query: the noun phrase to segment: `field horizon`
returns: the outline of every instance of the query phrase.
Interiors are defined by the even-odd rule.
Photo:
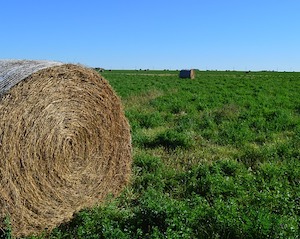
[[[152,68],[142,68],[138,69],[132,68],[123,68],[125,69],[119,68],[110,68],[94,67],[90,67],[92,68],[100,71],[100,69],[104,70],[104,71],[129,72],[164,72],[164,73],[168,71],[173,72],[178,72],[181,70],[186,70],[193,69],[197,71],[198,72],[230,72],[243,73],[247,72],[258,73],[264,73],[268,72],[277,73],[300,73],[300,71],[288,70],[264,70],[238,69],[233,70],[233,69],[211,69],[191,68],[170,69],[156,68],[158,69]]]

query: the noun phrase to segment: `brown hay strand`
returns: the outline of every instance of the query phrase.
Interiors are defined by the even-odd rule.
[[[39,233],[45,229],[51,230],[58,225],[72,218],[73,214],[84,208],[93,206],[102,200],[109,194],[118,195],[128,181],[131,169],[131,144],[130,129],[122,108],[120,101],[106,80],[101,77],[96,71],[75,65],[67,64],[41,70],[31,75],[10,89],[0,100],[0,218],[10,217],[13,235],[20,236]]]

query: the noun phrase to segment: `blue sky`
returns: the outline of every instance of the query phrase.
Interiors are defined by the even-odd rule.
[[[53,0],[49,1],[39,0],[3,0],[0,4],[1,33],[0,38],[0,59],[41,59],[83,64],[94,67],[102,67],[112,69],[178,69],[187,68],[229,70],[263,70],[300,71],[300,0],[294,0],[197,0],[174,1],[156,0],[110,0],[104,1],[98,0]]]

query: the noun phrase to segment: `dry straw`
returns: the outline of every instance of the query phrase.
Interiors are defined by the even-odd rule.
[[[30,74],[10,88],[2,89],[0,104],[0,216],[1,220],[0,227],[4,227],[3,219],[8,216],[11,222],[13,236],[22,236],[32,234],[37,234],[46,229],[50,230],[62,223],[72,218],[73,214],[84,208],[93,206],[106,198],[109,194],[118,195],[124,186],[128,182],[131,168],[131,144],[130,129],[122,108],[120,101],[106,80],[101,77],[96,71],[75,65],[56,63],[28,70]],[[0,67],[0,82],[11,82],[8,76],[15,72],[19,79],[24,78],[23,70],[19,71],[15,69],[11,70]],[[7,63],[0,61],[0,66]],[[31,66],[37,63],[31,62]]]

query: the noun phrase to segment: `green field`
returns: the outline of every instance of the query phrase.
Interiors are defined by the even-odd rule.
[[[196,72],[196,79],[179,79],[177,71],[106,71],[101,73],[110,83],[122,100],[132,131],[134,164],[131,183],[117,199],[108,199],[103,206],[81,212],[70,222],[56,229],[47,238],[212,238],[300,238],[300,73],[268,72],[224,72],[216,71]]]

